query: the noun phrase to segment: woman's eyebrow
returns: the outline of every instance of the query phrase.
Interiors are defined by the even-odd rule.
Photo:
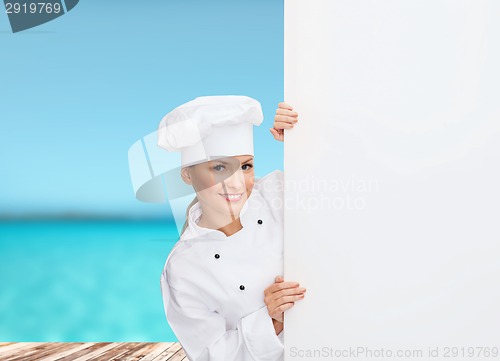
[[[246,163],[253,160],[253,157],[249,158],[248,159],[243,161],[242,163]]]
[[[233,163],[231,162],[224,161],[222,160],[214,160],[211,162],[217,163],[221,163],[225,165],[230,164],[228,163]],[[251,157],[246,160],[242,161],[241,164],[243,164],[248,162],[253,161],[253,157]]]

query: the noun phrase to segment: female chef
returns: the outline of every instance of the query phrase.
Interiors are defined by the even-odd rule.
[[[252,98],[241,96],[209,96],[197,98],[176,108],[165,116],[160,123],[158,133],[158,145],[169,151],[181,151],[181,179],[196,190],[196,200],[188,210],[185,230],[167,258],[161,277],[161,285],[166,317],[190,361],[239,360],[271,361],[283,359],[283,312],[293,306],[294,302],[303,298],[305,290],[296,282],[285,282],[281,276],[283,269],[283,176],[282,171],[274,171],[260,179],[254,179],[253,125],[259,126],[263,119],[260,103]],[[271,132],[276,140],[283,141],[283,129],[290,128],[297,122],[297,115],[286,103],[280,103]]]

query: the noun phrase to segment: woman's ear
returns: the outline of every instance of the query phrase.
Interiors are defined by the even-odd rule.
[[[185,167],[181,168],[181,177],[184,182],[189,185],[193,185],[193,184],[191,176],[191,171],[190,167]]]

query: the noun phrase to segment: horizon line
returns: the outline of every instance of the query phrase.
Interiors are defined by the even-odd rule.
[[[77,213],[79,212],[72,213],[65,212],[61,213],[36,213],[16,214],[0,213],[0,221],[27,220],[110,220],[108,221],[114,220],[143,221],[174,221],[173,216],[169,215],[165,216],[149,215],[142,216],[138,215],[110,214],[88,213]]]

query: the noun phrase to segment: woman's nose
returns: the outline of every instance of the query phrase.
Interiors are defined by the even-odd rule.
[[[242,169],[238,170],[225,180],[225,184],[227,188],[237,191],[241,191],[245,189],[245,181]]]

